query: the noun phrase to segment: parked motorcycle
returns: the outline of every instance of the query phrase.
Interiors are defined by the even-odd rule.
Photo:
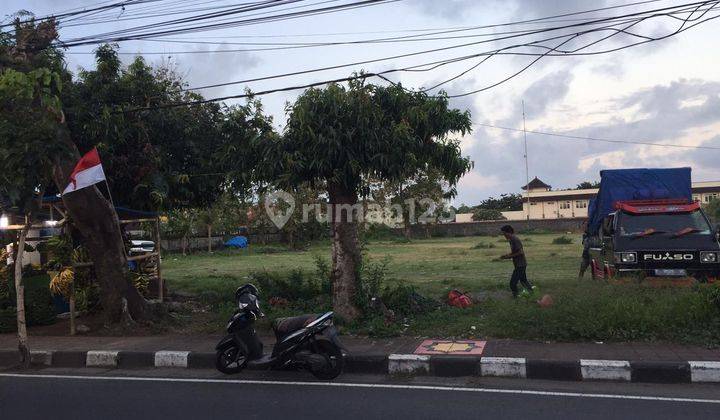
[[[219,371],[228,374],[238,373],[247,367],[260,369],[299,368],[308,369],[315,377],[325,380],[333,379],[342,373],[344,362],[344,352],[333,323],[333,312],[328,312],[319,316],[315,315],[304,315],[296,317],[278,319],[272,324],[276,339],[276,343],[271,354],[263,354],[263,345],[257,336],[254,324],[258,318],[265,317],[259,306],[258,289],[250,283],[237,289],[235,296],[237,308],[227,325],[227,335],[217,344],[215,363]]]

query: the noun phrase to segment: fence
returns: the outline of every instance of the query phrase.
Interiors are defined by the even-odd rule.
[[[486,235],[495,235],[499,234],[500,228],[504,225],[508,224],[514,227],[516,231],[521,232],[528,229],[528,221],[512,221],[503,220],[499,221],[483,221],[460,223],[453,223],[426,225],[415,224],[410,227],[410,236],[414,238],[439,237],[453,237]],[[580,232],[582,229],[582,225],[586,218],[568,218],[566,219],[555,219],[533,220],[529,220],[529,229],[534,230],[556,232]],[[401,228],[396,232],[402,233]]]
[[[508,224],[512,225],[516,230],[522,232],[528,228],[527,221],[504,221],[484,221],[461,223],[454,223],[423,225],[419,224],[410,226],[410,236],[415,239],[433,237],[453,237],[487,235],[497,235],[501,226]],[[570,218],[562,219],[531,220],[529,224],[530,229],[542,231],[559,232],[580,232],[585,218]],[[197,237],[186,238],[185,246],[186,251],[207,251],[209,240],[214,250],[223,248],[224,244],[231,236]],[[245,234],[250,244],[283,243],[288,242],[288,237],[281,230],[272,233],[260,234]],[[161,243],[163,251],[178,252],[182,251],[184,239],[163,239]],[[392,229],[398,237],[405,235],[402,228]]]

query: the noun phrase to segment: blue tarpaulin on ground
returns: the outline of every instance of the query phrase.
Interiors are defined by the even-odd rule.
[[[595,200],[590,203],[588,210],[588,232],[595,235],[598,231],[604,218],[614,210],[615,203],[619,201],[638,200],[671,199],[686,199],[689,203],[692,199],[691,184],[691,167],[683,168],[647,169],[630,169],[604,170],[600,172],[601,180],[600,188]]]
[[[249,247],[248,246],[248,241],[246,237],[244,236],[236,236],[227,241],[225,244],[226,247],[243,248]]]

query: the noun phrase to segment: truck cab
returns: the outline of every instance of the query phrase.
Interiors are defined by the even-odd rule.
[[[717,278],[720,273],[720,248],[718,227],[713,227],[698,203],[682,200],[671,200],[619,201],[615,203],[615,211],[607,214],[597,235],[588,238],[592,274],[593,278],[608,278],[616,276],[655,277],[694,277],[702,282],[712,278]]]

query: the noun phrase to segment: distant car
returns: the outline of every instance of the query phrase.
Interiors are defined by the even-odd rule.
[[[136,255],[154,252],[155,248],[155,244],[153,241],[141,240],[131,240],[130,243],[129,255]]]

